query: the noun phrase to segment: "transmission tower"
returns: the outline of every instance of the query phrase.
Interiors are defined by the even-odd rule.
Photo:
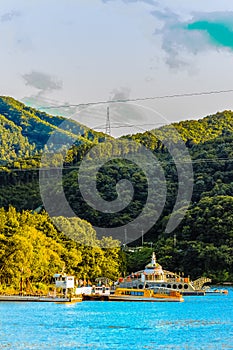
[[[107,107],[107,111],[106,122],[105,133],[109,135],[110,137],[111,135],[111,131],[110,118],[109,107]]]

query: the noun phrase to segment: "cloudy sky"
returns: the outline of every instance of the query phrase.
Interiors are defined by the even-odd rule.
[[[92,101],[101,101],[118,98],[131,98],[168,95],[205,91],[233,89],[233,2],[226,0],[197,0],[193,1],[181,0],[29,0],[1,0],[0,13],[0,69],[1,73],[0,94],[11,96],[35,107],[44,107],[54,105],[86,103]],[[119,106],[118,111],[114,106],[111,118],[113,133],[118,134],[136,131],[125,124],[138,125],[138,131],[158,125],[164,121],[168,122],[197,118],[226,109],[233,109],[233,92],[224,94],[174,98],[139,102],[148,108],[142,114],[142,107]],[[78,108],[72,107],[50,110],[76,119],[92,127],[105,125],[105,107],[101,110],[93,109],[80,113]]]

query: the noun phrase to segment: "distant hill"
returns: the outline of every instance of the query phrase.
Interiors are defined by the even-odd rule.
[[[53,116],[30,107],[10,97],[0,96],[0,114],[1,150],[0,159],[2,164],[5,161],[16,160],[19,156],[20,158],[32,156],[41,151],[48,140],[52,133],[56,132],[64,137],[69,137],[79,138],[81,143],[91,144],[93,141],[98,143],[104,141],[106,137],[105,133],[97,132],[71,119],[68,119],[61,116]],[[162,147],[161,141],[165,139],[171,140],[178,143],[181,137],[188,147],[209,141],[222,136],[226,136],[233,133],[233,111],[222,111],[198,120],[187,120],[161,127],[157,129],[132,135],[123,136],[123,138],[130,138],[138,141],[153,150],[158,149]],[[69,122],[65,129],[60,127],[64,121]],[[178,131],[179,137],[176,136]]]
[[[14,161],[36,155],[41,151],[52,133],[56,132],[65,139],[70,137],[79,139],[80,143],[84,143],[91,144],[93,141],[100,142],[104,140],[106,135],[95,131],[71,119],[67,119],[59,116],[53,116],[30,107],[28,107],[22,103],[10,97],[0,97],[0,127],[1,137],[0,135],[1,146],[0,165],[6,165]],[[59,126],[65,121],[67,122],[65,130]]]
[[[201,119],[197,120],[190,120],[182,121],[178,123],[172,123],[169,125],[163,126],[157,129],[152,130],[142,133],[138,133],[133,135],[129,135],[125,136],[137,140],[146,145],[150,148],[153,149],[162,147],[160,140],[169,140],[175,143],[179,142],[180,138],[184,141],[189,148],[195,145],[209,141],[222,136],[226,136],[233,133],[233,111],[229,111],[225,111],[216,113],[216,114],[207,116]],[[178,136],[177,131],[179,134]]]

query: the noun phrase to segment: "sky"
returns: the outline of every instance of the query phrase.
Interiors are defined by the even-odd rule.
[[[106,105],[88,108],[72,107],[60,108],[56,106],[119,99],[129,99],[207,91],[233,89],[233,2],[226,0],[197,0],[193,1],[181,0],[39,0],[0,0],[0,95],[11,96],[31,106],[76,119],[82,123],[99,130],[104,130],[106,118]],[[188,119],[197,119],[227,109],[233,109],[233,92],[224,94],[171,98],[137,102],[137,105],[110,105],[111,133],[116,136],[141,131],[176,121]]]

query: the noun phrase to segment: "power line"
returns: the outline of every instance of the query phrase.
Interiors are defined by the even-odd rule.
[[[150,126],[161,125],[167,125],[167,123],[145,123],[141,124],[124,124],[113,126],[115,125],[111,125],[111,129],[125,128],[136,127]],[[102,130],[106,129],[106,125],[98,125],[100,126],[96,126],[90,129],[94,130]]]
[[[229,93],[233,92],[233,89],[229,89],[227,90],[218,90],[206,91],[196,92],[186,93],[167,95],[156,96],[146,97],[142,97],[123,99],[108,100],[98,101],[89,102],[85,103],[73,104],[69,104],[50,106],[45,106],[37,107],[37,109],[52,109],[61,108],[78,107],[82,107],[96,105],[104,104],[132,102],[143,101],[161,99],[175,98],[184,97],[191,97],[196,96],[211,95],[218,94]]]
[[[10,172],[20,172],[37,171],[41,171],[60,170],[67,170],[78,169],[80,165],[73,165],[75,166],[53,167],[45,167],[24,169],[14,168],[7,168],[7,170],[0,169],[0,173],[2,172],[6,172],[10,175]],[[202,159],[183,161],[166,161],[162,160],[160,163],[164,164],[162,165],[172,164],[176,165],[177,164],[195,164],[202,163],[209,164],[217,162],[215,161],[233,162],[233,158],[217,158],[213,159]],[[143,165],[150,165],[150,163],[145,164],[144,162]],[[119,158],[121,158],[120,155]]]

